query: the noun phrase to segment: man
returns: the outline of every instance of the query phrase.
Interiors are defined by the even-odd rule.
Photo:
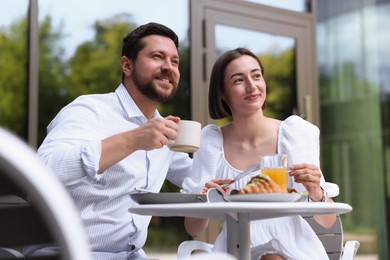
[[[142,248],[146,239],[150,217],[129,214],[128,209],[134,203],[128,194],[136,188],[142,188],[158,192],[166,178],[180,187],[183,180],[191,172],[192,162],[187,153],[177,153],[170,151],[167,145],[176,137],[180,118],[172,116],[163,118],[157,111],[158,103],[170,100],[177,91],[180,76],[179,69],[178,37],[172,30],[160,24],[150,23],[138,27],[124,38],[121,58],[122,82],[114,93],[89,95],[81,96],[61,110],[48,127],[48,134],[38,151],[39,155],[54,172],[60,181],[66,186],[78,209],[84,224],[94,259],[129,259],[145,256]],[[37,255],[55,254],[59,248],[47,247],[30,248],[28,254]]]

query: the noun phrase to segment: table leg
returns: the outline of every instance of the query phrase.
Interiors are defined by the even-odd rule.
[[[231,254],[240,260],[251,260],[250,247],[250,228],[249,213],[238,213],[236,218],[231,217],[233,216],[228,215],[226,216],[227,234],[227,250],[229,254]]]

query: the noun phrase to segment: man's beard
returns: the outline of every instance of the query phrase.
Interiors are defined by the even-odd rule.
[[[158,88],[152,81],[146,82],[141,79],[140,79],[138,71],[134,70],[133,73],[133,81],[137,88],[142,94],[150,99],[155,102],[165,102],[169,101],[173,98],[177,91],[177,85],[173,84],[172,83],[173,87],[170,93],[166,95],[162,94],[158,89]]]

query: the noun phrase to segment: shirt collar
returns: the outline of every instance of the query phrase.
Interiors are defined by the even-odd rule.
[[[147,121],[145,117],[141,111],[138,107],[133,99],[128,92],[125,86],[121,83],[115,91],[116,94],[124,110],[130,118],[136,118],[141,119],[146,122]],[[158,111],[156,109],[152,117],[153,118],[160,118],[162,117]]]

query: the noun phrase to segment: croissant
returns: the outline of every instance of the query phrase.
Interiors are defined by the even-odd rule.
[[[243,194],[262,193],[287,193],[287,190],[283,190],[281,186],[275,182],[269,177],[266,175],[260,174],[251,178],[247,185],[240,190],[239,189],[238,194]]]

